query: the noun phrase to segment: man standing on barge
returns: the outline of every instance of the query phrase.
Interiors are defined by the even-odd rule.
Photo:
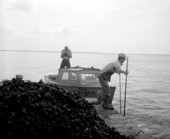
[[[112,96],[111,94],[111,90],[108,82],[110,82],[111,78],[111,76],[115,73],[120,74],[122,73],[126,75],[128,74],[128,71],[125,71],[121,69],[122,64],[123,64],[126,59],[126,55],[124,53],[120,53],[119,55],[118,53],[118,60],[114,62],[107,64],[100,72],[98,76],[99,81],[103,90],[102,99],[103,97],[103,108],[108,109],[109,109],[113,110],[114,108],[112,104],[112,101],[108,101],[110,100],[110,96]]]

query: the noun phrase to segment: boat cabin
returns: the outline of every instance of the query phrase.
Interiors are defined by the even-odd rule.
[[[78,91],[83,95],[81,96],[93,97],[91,96],[96,97],[97,92],[102,90],[100,83],[97,76],[100,71],[101,70],[96,68],[90,67],[92,68],[76,67],[73,67],[69,68],[59,69],[58,74],[59,75],[51,75],[45,76],[45,83],[55,84],[60,86],[68,90],[74,91]],[[112,87],[111,89],[116,89]]]

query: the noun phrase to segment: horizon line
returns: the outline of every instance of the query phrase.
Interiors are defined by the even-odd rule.
[[[3,49],[1,50],[0,48],[0,51],[4,51],[19,52],[42,52],[57,53],[61,53],[61,51],[57,51],[47,50],[7,50]],[[148,54],[142,53],[128,53],[126,54],[140,55],[170,55],[170,54],[162,53],[158,54],[160,53],[146,53]],[[73,51],[75,52],[71,51],[74,53],[84,53],[99,54],[117,54],[119,53],[115,53],[103,52],[83,52]]]

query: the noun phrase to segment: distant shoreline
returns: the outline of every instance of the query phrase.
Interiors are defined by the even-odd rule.
[[[48,51],[34,50],[0,50],[1,51],[5,51],[18,52],[42,52],[55,53],[61,53],[61,51]],[[107,53],[93,52],[72,52],[75,53],[91,53],[95,54],[93,53],[98,54],[114,54],[112,53]],[[116,53],[115,52],[115,54],[116,54]]]
[[[61,51],[49,51],[35,50],[0,50],[1,51],[15,52],[38,52],[51,53],[61,53]],[[79,53],[92,54],[119,54],[117,53],[111,53],[97,52],[71,52],[74,53]],[[128,54],[135,55],[170,55],[170,54],[139,54],[131,53],[127,53],[128,56]]]

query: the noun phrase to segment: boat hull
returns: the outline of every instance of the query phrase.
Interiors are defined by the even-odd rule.
[[[96,87],[92,86],[94,87],[75,86],[63,85],[57,82],[50,77],[49,79],[49,76],[46,76],[44,81],[46,82],[44,83],[50,84],[54,84],[58,86],[63,88],[68,91],[76,92],[82,96],[82,97],[89,98],[97,98],[97,94],[98,92],[102,92],[102,87],[100,86],[99,88],[98,86]],[[114,87],[110,87],[111,89],[111,93],[114,97],[114,94],[116,87],[112,86]]]

